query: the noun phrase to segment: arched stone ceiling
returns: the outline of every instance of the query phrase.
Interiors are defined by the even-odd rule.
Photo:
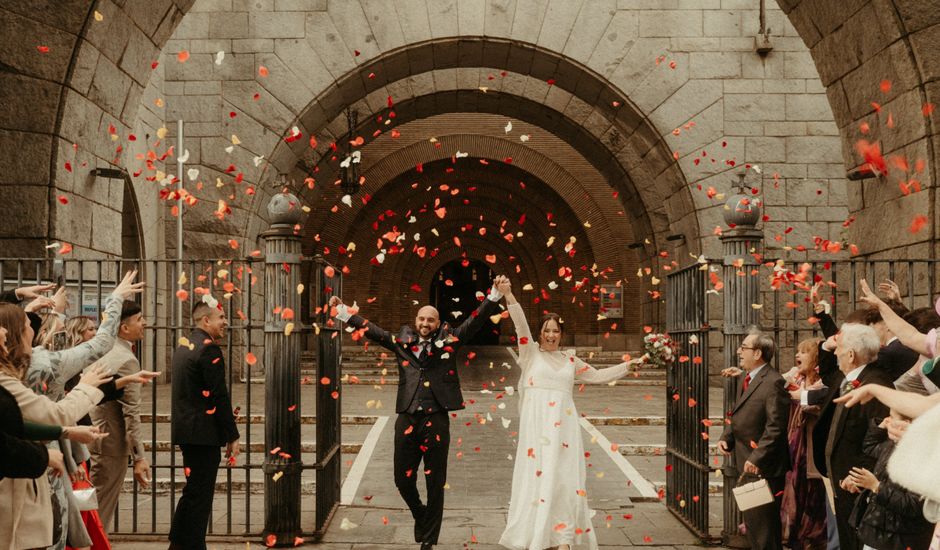
[[[511,113],[568,142],[583,154],[618,192],[618,199],[626,204],[642,204],[645,208],[630,210],[636,214],[634,234],[655,240],[671,229],[669,221],[665,204],[670,201],[680,206],[671,209],[673,213],[690,214],[693,204],[682,174],[656,129],[624,96],[591,71],[563,57],[530,45],[495,39],[459,38],[415,44],[390,52],[346,75],[317,97],[290,125],[296,125],[305,134],[319,136],[318,159],[313,160],[304,139],[290,144],[279,142],[269,157],[278,171],[289,170],[302,155],[308,157],[308,163],[332,156],[328,151],[329,140],[345,130],[344,106],[352,105],[363,113],[357,135],[369,136],[380,124],[375,117],[388,110],[388,98],[392,97],[397,122],[441,113],[469,111]],[[683,218],[691,236],[700,236],[694,216]],[[525,73],[514,73],[519,58],[527,60]],[[409,59],[428,59],[428,63],[409,63]],[[631,173],[644,185],[638,190]],[[479,88],[490,85],[486,93]],[[255,202],[265,199],[260,194]]]

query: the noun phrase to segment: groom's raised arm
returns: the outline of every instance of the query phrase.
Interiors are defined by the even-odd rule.
[[[502,299],[503,295],[498,291],[494,285],[487,296],[482,302],[480,306],[459,326],[454,330],[453,334],[459,343],[467,341],[473,337],[484,325],[489,316],[495,313],[498,307],[498,302]]]
[[[330,302],[330,306],[336,309],[335,317],[341,321],[350,325],[359,330],[365,329],[364,334],[368,339],[392,351],[395,351],[395,341],[393,336],[387,331],[361,316],[350,313],[347,306],[337,297],[333,297]]]

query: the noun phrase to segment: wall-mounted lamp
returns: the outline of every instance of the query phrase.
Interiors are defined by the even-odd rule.
[[[91,170],[90,175],[93,179],[99,177],[107,179],[125,179],[128,173],[123,169],[111,168],[96,168]]]
[[[853,181],[857,181],[876,178],[877,176],[874,171],[867,167],[865,168],[857,168],[847,171],[846,176],[847,179]]]
[[[773,45],[770,38],[771,29],[766,26],[766,11],[765,0],[760,0],[759,13],[759,29],[758,33],[755,37],[755,51],[761,56],[767,56],[773,49]]]

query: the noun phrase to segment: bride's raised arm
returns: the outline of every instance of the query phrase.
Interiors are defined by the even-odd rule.
[[[635,364],[641,362],[641,359],[633,359],[608,368],[597,369],[588,364],[576,356],[572,356],[575,366],[575,378],[580,381],[593,384],[602,384],[612,382],[621,378],[629,374],[631,367]]]
[[[502,291],[507,303],[507,308],[514,325],[517,339],[519,358],[518,362],[523,369],[528,365],[532,357],[537,350],[537,343],[533,339],[525,315],[521,306],[509,290],[505,291],[497,289]]]

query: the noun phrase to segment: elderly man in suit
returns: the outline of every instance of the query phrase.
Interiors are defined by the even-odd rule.
[[[829,478],[833,483],[834,505],[841,550],[861,550],[862,546],[855,530],[848,522],[860,489],[853,484],[849,475],[854,466],[873,470],[876,459],[863,452],[863,442],[870,426],[879,424],[888,413],[887,407],[874,399],[862,406],[847,409],[843,403],[836,403],[826,446],[826,463]],[[871,364],[877,359],[880,347],[880,340],[874,328],[861,324],[845,323],[836,339],[834,352],[840,371],[845,375],[839,391],[841,397],[858,387],[869,384],[875,384],[892,387],[893,375],[888,371]]]
[[[195,326],[188,343],[184,342],[175,351],[172,362],[172,441],[181,448],[187,481],[173,517],[170,535],[170,550],[206,550],[205,537],[211,513],[217,475],[221,459],[221,446],[226,448],[225,456],[233,463],[240,452],[239,436],[225,379],[225,363],[222,350],[218,343],[224,335],[228,324],[222,306],[208,294],[193,307],[192,319]]]
[[[739,363],[745,374],[740,392],[718,443],[719,451],[730,457],[738,475],[739,484],[750,483],[760,476],[766,480],[775,498],[773,503],[743,511],[747,539],[753,549],[782,549],[782,533],[779,495],[783,490],[785,475],[789,467],[789,453],[787,437],[790,398],[783,377],[767,363],[774,357],[775,345],[771,337],[755,329],[750,332],[738,348]]]
[[[111,434],[91,447],[91,478],[97,492],[99,516],[106,531],[111,527],[128,464],[128,457],[132,458],[135,479],[146,489],[150,480],[150,468],[145,456],[140,430],[140,385],[132,384],[125,387],[122,399],[102,403],[90,412],[93,423],[101,432]],[[122,307],[118,336],[112,349],[97,362],[118,378],[138,373],[142,369],[132,347],[144,338],[146,323],[143,317],[141,307],[136,301],[124,300]]]
[[[415,519],[414,540],[421,544],[422,550],[430,549],[437,542],[442,524],[448,452],[450,437],[448,412],[465,408],[457,375],[456,350],[473,337],[487,322],[488,318],[498,310],[498,302],[503,296],[495,289],[506,277],[497,276],[488,296],[483,299],[481,304],[459,327],[451,328],[447,323],[441,324],[438,310],[429,304],[420,308],[415,318],[415,328],[404,326],[397,337],[354,313],[336,296],[329,301],[337,318],[363,332],[366,337],[396,354],[399,368],[399,382],[396,407],[398,415],[395,428],[394,467],[395,483],[402,497],[408,505]],[[427,504],[422,504],[417,487],[417,479],[421,471],[425,472],[427,491]],[[423,459],[424,467],[418,469]]]

